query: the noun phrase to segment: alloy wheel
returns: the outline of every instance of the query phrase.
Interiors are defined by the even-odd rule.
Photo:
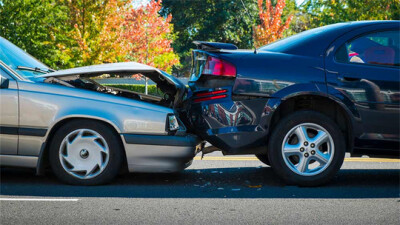
[[[317,124],[313,123],[302,123],[292,128],[286,135],[282,144],[282,155],[285,162],[286,166],[296,173],[303,176],[313,176],[323,172],[330,164],[333,158],[335,149],[333,140],[330,134],[324,128]]]

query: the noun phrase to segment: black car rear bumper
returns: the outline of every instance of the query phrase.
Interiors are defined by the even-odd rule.
[[[254,154],[264,150],[257,147],[265,146],[267,140],[269,116],[264,111],[268,99],[264,98],[247,100],[233,101],[231,97],[227,98],[197,103],[191,103],[189,111],[191,124],[190,129],[199,136],[227,154]]]

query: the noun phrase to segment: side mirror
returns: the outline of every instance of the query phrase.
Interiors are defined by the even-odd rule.
[[[7,89],[9,86],[9,79],[4,77],[0,75],[0,80],[1,78],[0,85],[0,89]]]

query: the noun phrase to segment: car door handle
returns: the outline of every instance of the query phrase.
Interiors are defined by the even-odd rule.
[[[353,82],[360,81],[361,79],[361,78],[346,76],[338,76],[338,80],[342,82]]]

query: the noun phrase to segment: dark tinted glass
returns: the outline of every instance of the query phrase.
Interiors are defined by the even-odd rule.
[[[280,52],[284,52],[291,49],[291,48],[295,48],[296,46],[300,46],[305,42],[311,38],[313,38],[324,35],[324,34],[332,31],[338,28],[343,26],[343,24],[339,23],[338,24],[334,24],[309,30],[297,34],[277,41],[262,47],[258,50],[269,51]]]
[[[352,40],[348,42],[338,50],[335,57],[338,62],[354,63],[363,64],[379,65],[388,66],[400,66],[400,31],[385,31],[383,32],[379,32],[367,34]]]

